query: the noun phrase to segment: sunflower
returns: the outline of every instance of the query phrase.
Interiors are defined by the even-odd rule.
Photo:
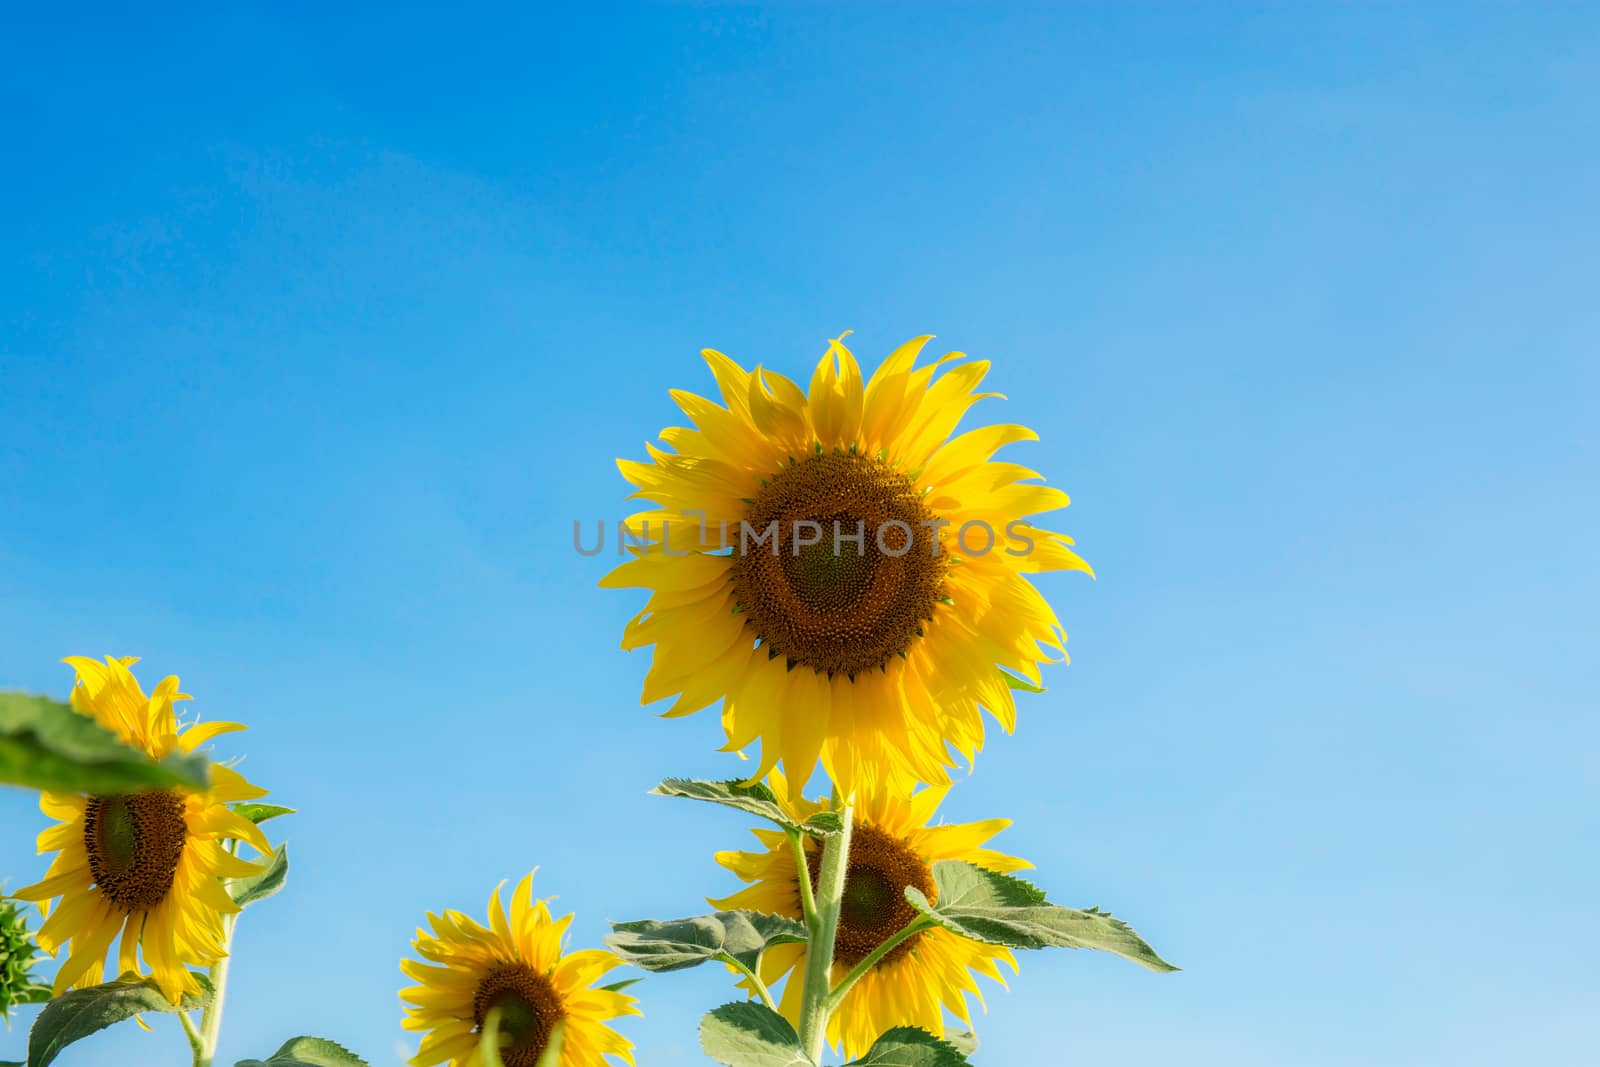
[[[749,371],[712,349],[703,353],[720,388],[722,404],[679,390],[671,394],[695,426],[663,430],[664,449],[647,444],[651,462],[618,461],[622,473],[655,508],[625,520],[634,557],[611,572],[601,586],[650,589],[647,605],[624,629],[624,649],[655,645],[642,696],[644,704],[675,696],[666,716],[687,715],[721,700],[727,751],[761,742],[757,779],[781,762],[794,789],[802,789],[820,756],[834,781],[848,791],[873,768],[892,767],[919,781],[947,781],[952,748],[969,762],[983,745],[985,708],[1009,732],[1015,725],[1014,685],[1040,683],[1040,663],[1065,659],[1065,633],[1027,574],[1066,569],[1090,572],[1065,536],[1035,528],[1027,517],[1067,506],[1067,494],[1039,483],[1034,471],[991,458],[1005,444],[1038,438],[1020,425],[991,425],[950,436],[974,402],[989,364],[953,353],[920,368],[915,362],[928,337],[917,338],[891,353],[866,383],[842,337],[830,343],[805,392],[784,376],[759,368]]]
[[[226,955],[222,917],[239,911],[221,880],[258,874],[263,867],[234,856],[223,844],[223,839],[245,840],[264,855],[272,850],[261,830],[226,805],[267,795],[228,766],[212,763],[208,789],[177,788],[116,795],[41,794],[41,810],[60,822],[38,835],[39,852],[58,852],[43,880],[12,895],[39,903],[48,916],[36,935],[40,946],[53,954],[70,945],[68,960],[56,972],[54,992],[99,984],[110,943],[121,935],[118,972],[140,971],[139,955],[167,998],[176,1005],[184,992],[201,992],[190,967],[208,967]],[[185,699],[176,676],[166,677],[148,697],[129,669],[137,659],[64,659],[78,673],[71,697],[73,706],[157,760],[175,751],[187,753],[220,734],[245,729],[236,723],[210,722],[179,729],[173,703]]]
[[[448,1061],[451,1067],[481,1067],[480,1033],[490,1009],[501,1008],[502,1058],[506,1067],[535,1067],[557,1024],[561,1024],[560,1067],[604,1067],[608,1055],[633,1064],[632,1043],[603,1023],[607,1019],[638,1013],[633,996],[590,985],[621,962],[601,949],[561,953],[561,940],[573,916],[551,919],[547,900],[532,900],[532,872],[514,889],[509,919],[497,888],[489,900],[489,928],[456,911],[427,915],[434,933],[418,928],[414,949],[429,964],[407,959],[400,964],[404,973],[422,984],[400,992],[407,1004],[406,1030],[427,1031],[412,1064],[427,1067]]]
[[[914,886],[937,904],[932,864],[941,860],[958,860],[1006,874],[1033,866],[1026,861],[982,847],[1010,823],[1004,818],[964,824],[929,825],[949,786],[928,786],[913,793],[890,785],[858,791],[835,947],[834,984],[920,915],[905,898],[904,889]],[[917,1026],[941,1038],[945,1032],[944,1007],[971,1029],[966,993],[981,996],[973,972],[1004,982],[999,963],[1017,968],[1010,950],[962,938],[942,928],[929,928],[897,944],[851,987],[829,1024],[827,1038],[850,1058],[863,1054],[880,1035],[897,1026]],[[716,860],[751,886],[710,904],[720,909],[738,909],[803,918],[796,859],[783,831],[755,829],[765,851],[717,853]],[[778,1009],[798,1026],[807,953],[804,943],[772,946],[763,956],[761,978],[770,987],[788,975]],[[773,771],[769,781],[787,812],[802,820],[827,807],[822,801],[790,800],[781,772]],[[821,845],[807,837],[807,876],[815,887],[821,860]]]

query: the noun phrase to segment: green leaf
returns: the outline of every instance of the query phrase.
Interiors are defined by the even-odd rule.
[[[1177,971],[1125,923],[1096,908],[1082,911],[1049,904],[1043,891],[1022,880],[957,861],[940,861],[932,867],[939,903],[935,908],[917,888],[907,887],[904,895],[915,908],[954,933],[976,941],[1023,949],[1058,947],[1094,949],[1109,952],[1159,972]]]
[[[841,813],[834,811],[821,811],[812,815],[799,826],[802,831],[816,837],[824,837],[839,833],[843,828],[843,819]]]
[[[642,981],[642,978],[635,977],[622,980],[598,987],[600,991],[619,992]]]
[[[944,1040],[953,1046],[963,1055],[969,1058],[976,1052],[979,1046],[979,1039],[973,1031],[965,1031],[959,1034],[947,1035]]]
[[[258,825],[269,820],[277,817],[296,813],[296,809],[276,805],[253,802],[244,802],[233,805],[232,810],[237,814]]]
[[[842,819],[837,812],[820,812],[799,823],[783,809],[773,791],[762,782],[748,783],[740,780],[710,781],[668,778],[650,792],[655,795],[689,798],[727,806],[768,820],[788,830],[823,837],[838,833],[842,828]]]
[[[963,1067],[969,1063],[967,1057],[952,1043],[942,1040],[923,1030],[910,1026],[891,1029],[875,1041],[865,1056],[851,1062],[845,1067]]]
[[[184,786],[203,789],[209,781],[205,757],[175,753],[157,763],[142,751],[124,743],[112,732],[68,705],[43,697],[7,692],[0,694],[0,782],[44,790],[107,795]]]
[[[787,1019],[758,1002],[746,1001],[723,1005],[704,1016],[700,1025],[701,1048],[710,1058],[729,1067],[812,1067],[812,1062],[803,1050],[798,1036]]]
[[[234,1067],[370,1067],[364,1059],[340,1045],[328,1039],[310,1036],[298,1036],[288,1040],[270,1057],[264,1061],[255,1059],[237,1061]]]
[[[49,1003],[35,1020],[29,1037],[28,1060],[29,1067],[47,1067],[65,1047],[105,1028],[140,1013],[172,1013],[180,1009],[171,1004],[152,979],[129,973],[111,982],[88,988],[69,991]],[[181,1011],[204,1009],[211,997],[211,985],[204,976],[196,974],[204,992],[198,996],[186,994],[182,1000]]]
[[[645,920],[612,924],[613,932],[603,942],[624,961],[647,971],[666,972],[691,967],[728,956],[753,969],[761,952],[775,944],[805,942],[807,932],[802,924],[789,918],[746,911],[731,911],[696,917],[666,921]]]
[[[285,884],[288,872],[286,844],[280,844],[275,850],[263,872],[249,877],[229,880],[228,889],[235,902],[241,906],[248,905],[276,894]]]
[[[1037,694],[1046,692],[1045,686],[1039,685],[1004,668],[997,668],[1009,688]]]

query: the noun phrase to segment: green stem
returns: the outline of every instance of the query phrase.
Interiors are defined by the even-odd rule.
[[[815,895],[815,920],[807,923],[809,937],[800,1016],[800,1034],[804,1050],[813,1063],[820,1064],[826,1043],[835,943],[848,866],[848,857],[852,833],[853,809],[848,803],[839,808],[843,825],[840,832],[825,838]],[[809,880],[809,867],[802,865],[799,872],[802,885]]]
[[[238,916],[238,912],[222,917],[222,956],[209,968],[208,975],[213,989],[212,996],[203,1011],[198,1035],[199,1043],[194,1050],[193,1067],[211,1067],[217,1051],[231,955],[231,943]],[[223,846],[231,854],[237,854],[237,843],[230,839]]]
[[[200,1045],[195,1052],[194,1067],[210,1067],[215,1057],[219,1038],[229,967],[231,960],[231,943],[237,915],[223,917],[223,935],[222,942],[224,954],[210,969],[208,973],[213,989],[213,993],[203,1012],[199,1031]]]
[[[719,960],[734,968],[748,979],[765,1006],[775,1012],[778,1010],[767,986],[759,977],[755,968],[748,967],[730,954],[724,953],[719,955]]]
[[[502,1009],[497,1006],[489,1010],[481,1027],[480,1044],[480,1056],[486,1067],[504,1067],[500,1052],[500,1024]]]
[[[816,916],[816,906],[809,874],[809,867],[804,845],[806,835],[799,831],[785,829],[796,866],[804,922],[810,927]]]
[[[924,916],[920,916],[876,948],[858,963],[832,991],[828,996],[826,1008],[829,1015],[837,1011],[847,993],[859,980],[887,955],[906,940],[925,930],[938,925]]]
[[[201,1036],[194,1023],[186,1011],[178,1011],[178,1016],[191,1047],[194,1061],[198,1065],[203,1047]]]

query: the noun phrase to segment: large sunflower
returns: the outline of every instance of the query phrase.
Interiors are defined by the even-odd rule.
[[[858,792],[835,948],[834,984],[919,916],[904,896],[905,888],[913,886],[937,903],[931,866],[939,860],[960,860],[1001,874],[1031,867],[1029,862],[982,847],[1010,823],[1004,818],[964,824],[929,825],[949,786],[931,786],[912,793],[889,785],[867,787]],[[962,938],[942,928],[929,928],[896,945],[851,988],[829,1024],[828,1039],[851,1058],[863,1054],[880,1035],[896,1026],[917,1026],[941,1038],[945,1032],[945,1008],[971,1028],[966,993],[981,997],[973,972],[1004,982],[998,963],[1017,968],[1010,950]],[[755,829],[765,851],[717,853],[716,860],[751,885],[727,898],[709,901],[714,906],[802,918],[797,863],[783,831]],[[803,944],[776,945],[763,954],[761,979],[771,986],[788,974],[778,1009],[798,1026],[808,948]],[[820,801],[790,800],[780,771],[769,779],[784,808],[801,821],[828,806]],[[815,839],[807,838],[808,877],[816,884],[822,850]]]
[[[58,852],[43,880],[12,895],[39,903],[48,916],[36,935],[40,946],[53,954],[70,945],[69,957],[56,973],[54,991],[99,984],[110,943],[121,933],[118,972],[140,971],[139,955],[171,1003],[201,988],[188,968],[209,966],[224,956],[222,917],[238,911],[221,879],[258,874],[263,867],[234,856],[223,844],[224,839],[245,840],[264,855],[272,849],[259,828],[226,805],[267,795],[231,768],[213,762],[208,790],[178,788],[109,796],[42,793],[41,809],[59,823],[38,835],[39,852]],[[157,760],[175,751],[187,753],[220,734],[245,729],[236,723],[210,722],[179,729],[173,703],[185,699],[176,676],[166,677],[148,697],[130,670],[136,658],[66,658],[78,675],[71,697],[73,706]]]
[[[426,1031],[413,1065],[427,1067],[448,1061],[451,1067],[481,1067],[480,1034],[490,1009],[501,1008],[502,1059],[506,1067],[535,1067],[558,1022],[562,1029],[560,1067],[604,1067],[608,1055],[633,1064],[632,1043],[606,1025],[605,1020],[638,1012],[634,997],[590,985],[621,962],[613,954],[596,949],[561,954],[561,940],[573,916],[551,919],[546,900],[532,900],[532,873],[516,885],[508,918],[497,887],[489,902],[489,928],[456,911],[427,915],[434,933],[418,928],[414,949],[428,964],[407,959],[400,964],[405,974],[422,984],[400,992],[407,1005],[406,1030]]]
[[[781,761],[795,789],[803,787],[820,755],[834,780],[848,791],[872,768],[892,767],[924,782],[946,781],[954,750],[970,761],[984,741],[983,707],[1010,732],[1016,718],[1010,683],[1000,667],[1037,686],[1040,663],[1065,658],[1064,635],[1051,608],[1025,575],[1059,569],[1089,570],[1066,537],[1035,528],[1026,517],[1067,506],[1066,493],[1037,483],[1035,471],[991,459],[1002,446],[1037,437],[1022,425],[991,425],[950,437],[972,403],[989,364],[952,353],[919,369],[915,360],[929,338],[920,337],[895,350],[866,383],[843,339],[833,341],[804,392],[793,381],[760,367],[748,372],[718,351],[704,351],[724,404],[676,390],[671,394],[695,425],[661,432],[670,451],[647,445],[652,462],[618,461],[623,475],[659,507],[627,519],[634,556],[602,580],[603,587],[646,587],[652,596],[624,631],[623,648],[656,646],[642,694],[645,704],[676,695],[667,716],[687,715],[720,700],[728,750],[761,742],[758,777]]]

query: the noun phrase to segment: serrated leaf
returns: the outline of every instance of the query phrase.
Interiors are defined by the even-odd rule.
[[[232,805],[232,810],[239,815],[258,825],[276,817],[297,813],[295,809],[277,805],[252,802],[244,802]]]
[[[841,832],[843,828],[843,818],[839,812],[831,811],[823,811],[815,814],[806,819],[801,825],[801,830],[813,836],[822,837],[830,836]]]
[[[177,787],[205,788],[209,778],[205,757],[175,753],[158,762],[139,749],[124,744],[114,733],[69,705],[40,696],[8,692],[0,693],[0,782],[43,790],[96,794],[116,794]]]
[[[797,821],[783,809],[773,791],[762,782],[748,783],[739,780],[709,781],[670,778],[661,782],[651,793],[657,795],[694,799],[734,808],[770,821],[788,830],[824,837],[842,830],[842,821],[836,812],[819,812],[803,822]]]
[[[798,1036],[788,1020],[760,1003],[748,1001],[723,1005],[704,1016],[700,1025],[701,1048],[713,1060],[728,1067],[812,1067],[812,1062],[803,1050]]]
[[[1002,668],[997,668],[1002,677],[1010,689],[1039,694],[1046,692],[1045,687],[1034,683],[1030,680]]]
[[[276,894],[285,884],[288,872],[286,844],[279,844],[262,873],[249,877],[229,880],[228,889],[235,902],[242,907]]]
[[[747,911],[731,911],[690,918],[665,921],[645,920],[612,924],[613,932],[603,942],[624,961],[647,971],[664,972],[679,970],[716,960],[725,955],[738,960],[746,967],[753,968],[760,953],[771,945],[806,941],[806,930],[802,924],[790,918]]]
[[[253,1059],[237,1061],[234,1067],[370,1067],[364,1059],[335,1042],[324,1038],[309,1036],[299,1036],[290,1039],[266,1060]]]
[[[1177,971],[1124,922],[1096,909],[1081,911],[1048,903],[1043,891],[1022,880],[957,861],[941,861],[932,866],[939,904],[934,907],[918,889],[908,886],[904,896],[916,909],[958,935],[981,942],[1023,949],[1054,947],[1092,949],[1109,952],[1159,972]]]
[[[113,981],[89,988],[68,991],[48,1004],[35,1020],[29,1036],[28,1061],[30,1067],[46,1067],[69,1045],[118,1022],[142,1013],[173,1013],[179,1009],[168,1001],[153,979],[129,973]],[[184,995],[180,1008],[185,1011],[203,1009],[211,997],[210,982],[203,976],[195,974],[203,989],[202,995]]]
[[[893,1029],[885,1033],[875,1041],[865,1056],[851,1062],[845,1067],[963,1067],[969,1063],[965,1055],[951,1043],[940,1039],[921,1029],[907,1026]]]
[[[955,1034],[946,1036],[945,1040],[954,1047],[963,1055],[969,1058],[977,1051],[980,1043],[977,1035],[970,1030]]]

